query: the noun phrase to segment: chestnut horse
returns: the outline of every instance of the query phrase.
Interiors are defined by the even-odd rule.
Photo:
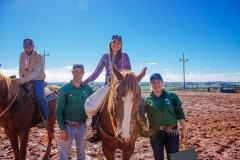
[[[141,92],[139,84],[140,80],[145,76],[146,72],[146,68],[143,68],[139,75],[136,76],[132,71],[128,70],[123,71],[119,72],[113,65],[113,72],[115,76],[113,82],[110,86],[109,98],[106,98],[105,103],[100,110],[99,114],[98,125],[98,130],[100,139],[102,142],[102,149],[105,156],[107,160],[115,160],[115,150],[119,148],[119,149],[123,151],[122,159],[126,160],[130,159],[133,153],[135,146],[135,142],[138,136],[137,114],[138,108],[138,104],[141,97]]]
[[[38,113],[38,103],[31,101],[27,96],[27,94],[22,85],[18,86],[13,80],[5,76],[0,73],[0,126],[4,128],[4,131],[7,137],[10,141],[12,146],[14,156],[16,160],[26,160],[26,150],[29,134],[30,128],[34,126],[36,122],[36,116]],[[47,124],[48,142],[47,149],[43,158],[47,160],[50,153],[54,131],[55,119],[55,110],[57,98],[53,99],[48,101],[49,110],[48,125]],[[19,142],[20,144],[20,150],[19,147]]]

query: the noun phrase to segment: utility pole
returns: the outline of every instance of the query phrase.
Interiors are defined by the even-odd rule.
[[[180,59],[181,62],[183,62],[183,90],[185,90],[185,61],[188,61],[188,59],[185,60],[184,57],[184,52],[183,55],[183,59]]]
[[[50,55],[48,54],[50,53],[45,54],[45,50],[43,55],[44,61],[44,73],[45,71],[45,57]]]

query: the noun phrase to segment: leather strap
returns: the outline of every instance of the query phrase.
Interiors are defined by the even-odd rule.
[[[154,126],[153,128],[159,129],[162,130],[167,130],[172,128],[176,126],[176,124],[168,126]]]
[[[66,121],[65,124],[70,125],[76,127],[77,127],[87,122],[85,121],[87,120],[82,120],[84,121],[76,122],[70,122]]]

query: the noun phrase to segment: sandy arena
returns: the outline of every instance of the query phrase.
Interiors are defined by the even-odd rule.
[[[233,160],[240,159],[240,94],[232,93],[214,93],[208,92],[186,91],[175,91],[182,101],[186,116],[187,117],[186,122],[188,130],[187,140],[182,144],[181,148],[184,149],[185,147],[194,146],[199,160]],[[27,160],[40,160],[45,151],[44,137],[46,132],[44,129],[32,128],[30,134],[27,150]],[[137,139],[134,153],[131,159],[142,160],[146,159],[151,160],[154,159],[152,150],[148,139],[140,137]],[[3,132],[3,128],[0,127],[0,160],[14,159],[10,143]],[[105,159],[101,149],[101,143],[93,144],[87,143],[87,159],[93,159],[100,160]],[[55,134],[52,148],[49,159],[54,160],[59,158],[60,132],[57,124],[55,130]],[[73,146],[71,154],[71,159],[76,159],[74,145]],[[121,150],[116,150],[116,159],[121,159]],[[90,136],[91,130],[90,125],[88,128],[88,136]],[[90,119],[87,124],[90,124]]]

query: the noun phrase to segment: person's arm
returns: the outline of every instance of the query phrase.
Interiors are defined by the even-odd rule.
[[[125,64],[126,66],[125,65],[126,69],[127,70],[131,70],[131,65],[129,56],[125,53],[124,52],[125,56],[125,62],[126,60]]]
[[[179,120],[182,128],[181,135],[181,139],[185,139],[187,135],[187,131],[185,121],[185,119],[181,119]]]
[[[21,68],[21,65],[22,53],[19,60],[19,77],[21,78],[23,75]]]
[[[97,68],[95,70],[92,74],[93,75],[91,75],[85,80],[82,82],[87,83],[92,82],[97,79],[103,70],[104,67],[106,62],[105,57],[107,57],[103,55],[99,63],[98,64]]]
[[[61,131],[61,138],[65,141],[67,141],[68,135],[67,131],[66,130],[66,129],[62,130]]]
[[[20,80],[22,84],[26,82],[28,82],[37,77],[38,75],[41,71],[43,67],[44,61],[42,56],[40,55],[35,55],[37,56],[36,61],[34,64],[34,66],[32,72],[30,74],[26,75],[25,76],[20,78]]]
[[[185,121],[185,115],[183,111],[181,99],[180,101],[179,97],[175,94],[173,94],[173,96],[174,104],[173,104],[175,109],[175,113],[179,122],[180,122],[182,128],[181,137],[183,139],[185,139],[187,135],[187,131]]]
[[[185,115],[183,111],[182,104],[182,103],[178,96],[174,93],[172,93],[173,107],[174,105],[175,114],[178,120],[183,119],[185,119]]]
[[[58,124],[60,128],[60,130],[64,130],[65,128],[65,120],[64,116],[66,109],[66,103],[65,92],[62,87],[58,92],[57,106],[56,109],[56,117]]]

